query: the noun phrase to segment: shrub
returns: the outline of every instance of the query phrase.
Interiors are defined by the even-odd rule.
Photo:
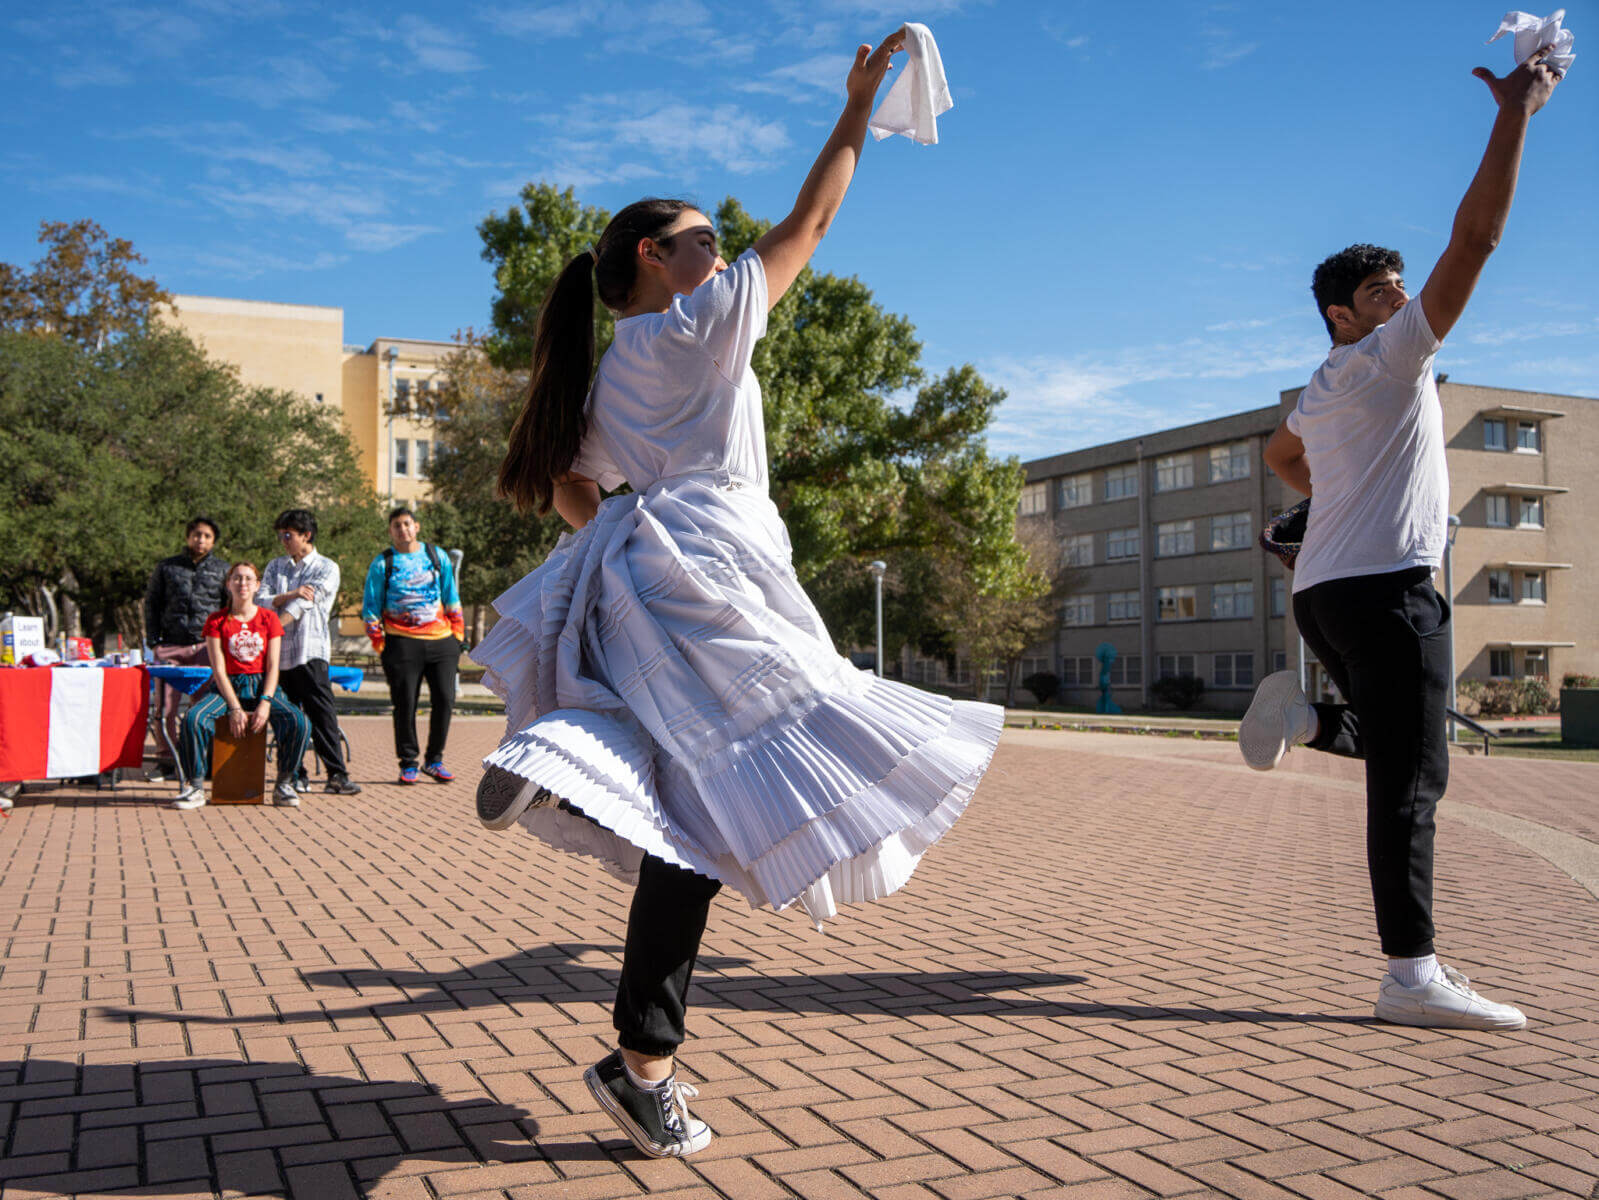
[[[1151,693],[1157,700],[1183,710],[1191,709],[1199,700],[1204,690],[1204,680],[1192,675],[1181,675],[1159,678],[1151,686]]]
[[[1455,708],[1460,714],[1467,717],[1475,717],[1483,714],[1483,708],[1488,686],[1483,680],[1470,679],[1461,682],[1457,688]]]
[[[1040,704],[1048,703],[1058,693],[1060,681],[1056,675],[1046,672],[1035,672],[1022,679],[1022,687],[1033,694],[1036,702]]]
[[[1569,673],[1562,678],[1562,688],[1599,688],[1599,676]]]
[[[1546,714],[1554,710],[1556,705],[1547,680],[1541,677],[1532,677],[1514,681],[1511,686],[1513,695],[1513,711],[1519,714],[1537,715]]]
[[[1478,680],[1467,680],[1459,685],[1457,710],[1466,716],[1542,715],[1555,711],[1558,707],[1546,680],[1538,677],[1514,680],[1497,680],[1485,682]]]

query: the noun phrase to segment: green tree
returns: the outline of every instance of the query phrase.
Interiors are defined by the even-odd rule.
[[[98,348],[110,338],[144,329],[158,304],[170,302],[171,297],[154,280],[135,275],[133,267],[145,261],[126,239],[111,239],[95,221],[85,219],[72,222],[41,222],[38,241],[49,249],[28,271],[0,262],[0,330],[50,334]]]
[[[928,605],[949,570],[986,571],[979,557],[950,555],[950,546],[976,540],[1014,547],[1017,466],[989,457],[982,437],[1002,396],[968,364],[930,380],[920,366],[921,347],[907,318],[884,311],[860,279],[806,269],[771,314],[753,363],[763,391],[772,495],[790,531],[796,570],[841,646],[870,645],[875,635],[869,560],[889,562],[886,653],[892,657],[908,639],[927,652],[948,653],[952,630]],[[435,490],[452,511],[431,517],[436,523],[459,520],[467,552],[482,565],[481,580],[510,581],[554,541],[559,523],[515,520],[491,495],[499,454],[524,393],[538,306],[564,263],[598,239],[611,215],[547,184],[531,184],[522,191],[520,208],[488,217],[478,229],[497,284],[492,331],[481,345],[498,378],[477,372],[459,422],[453,414],[443,425],[444,457],[435,471]],[[714,214],[725,256],[732,261],[769,228],[729,197]],[[610,315],[597,305],[596,342],[602,352],[613,333]]]
[[[317,511],[319,549],[340,562],[346,596],[359,589],[371,554],[371,529],[382,526],[381,510],[359,469],[355,450],[335,413],[287,393],[244,386],[232,368],[213,362],[178,331],[147,326],[97,347],[81,339],[0,332],[0,501],[8,512],[7,537],[0,540],[0,592],[24,608],[42,587],[59,587],[79,605],[90,637],[119,632],[136,644],[140,633],[139,605],[149,574],[159,559],[181,550],[184,525],[197,512],[213,516],[222,528],[219,552],[231,559],[250,558],[260,566],[280,551],[270,525],[282,509],[304,505]]]

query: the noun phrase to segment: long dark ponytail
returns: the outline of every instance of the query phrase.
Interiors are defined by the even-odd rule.
[[[636,280],[638,240],[645,238],[658,239],[681,213],[694,207],[685,201],[649,197],[629,205],[614,216],[595,245],[570,260],[553,283],[540,309],[535,338],[531,385],[526,401],[511,431],[507,454],[498,477],[498,494],[512,500],[519,512],[548,513],[553,500],[555,480],[570,469],[578,454],[587,424],[585,406],[594,364],[594,298],[596,285],[600,301],[613,312],[626,308]]]

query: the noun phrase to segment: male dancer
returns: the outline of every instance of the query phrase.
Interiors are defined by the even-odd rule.
[[[1457,212],[1449,243],[1414,304],[1406,296],[1399,253],[1368,245],[1351,246],[1318,266],[1311,286],[1334,346],[1266,447],[1265,462],[1289,486],[1314,497],[1294,581],[1294,615],[1301,634],[1349,703],[1309,705],[1294,671],[1277,672],[1263,680],[1240,727],[1240,749],[1251,768],[1271,770],[1293,744],[1366,760],[1368,863],[1382,948],[1390,960],[1375,1009],[1378,1019],[1409,1025],[1486,1029],[1521,1029],[1526,1019],[1517,1009],[1478,996],[1464,976],[1435,958],[1431,917],[1434,811],[1447,783],[1448,605],[1430,583],[1444,549],[1449,496],[1442,418],[1432,367],[1438,348],[1461,315],[1490,253],[1499,241],[1510,208],[1529,119],[1548,99],[1562,73],[1544,64],[1547,46],[1502,79],[1478,67],[1499,108],[1481,165]]]

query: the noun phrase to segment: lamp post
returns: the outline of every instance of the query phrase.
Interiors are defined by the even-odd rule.
[[[883,648],[884,636],[883,613],[883,580],[886,569],[886,563],[880,560],[875,560],[867,565],[874,576],[875,592],[876,639],[875,643],[876,675],[881,679],[884,674],[884,652]]]
[[[1448,708],[1457,709],[1457,687],[1454,608],[1455,602],[1455,591],[1453,585],[1453,569],[1452,552],[1461,521],[1457,515],[1450,514],[1447,519],[1447,530],[1443,564],[1444,570],[1445,593],[1450,609],[1448,648]],[[1451,742],[1458,742],[1458,726],[1452,716],[1448,720],[1448,737]]]

